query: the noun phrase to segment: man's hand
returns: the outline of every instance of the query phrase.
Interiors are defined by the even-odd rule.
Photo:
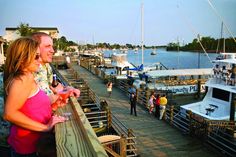
[[[49,87],[53,92],[55,94],[59,93],[58,92],[63,90],[64,88],[64,87],[60,82],[57,87],[53,88],[55,87],[49,86]]]

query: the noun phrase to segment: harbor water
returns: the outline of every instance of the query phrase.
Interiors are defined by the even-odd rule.
[[[151,65],[155,63],[160,62],[166,66],[168,68],[173,69],[181,69],[202,68],[212,68],[213,66],[210,60],[214,60],[218,54],[214,53],[206,54],[204,52],[200,52],[172,51],[166,51],[166,49],[162,48],[156,50],[157,54],[155,55],[151,55],[152,50],[154,49],[145,49],[144,52],[143,62],[145,66]],[[141,64],[142,62],[142,53],[140,49],[138,51],[130,50],[127,51],[127,60],[131,63],[137,66]],[[104,56],[107,57],[111,56],[114,53],[120,53],[120,51],[109,50],[104,52]],[[208,58],[209,55],[210,61]]]
[[[213,66],[211,62],[208,58],[207,56],[208,54],[209,58],[212,60],[216,58],[217,54],[213,53],[207,54],[207,55],[204,52],[199,53],[197,52],[170,51],[166,51],[166,49],[162,48],[161,49],[157,49],[157,54],[155,55],[151,55],[152,50],[154,49],[146,49],[145,48],[143,57],[144,65],[148,66],[158,62],[160,62],[170,69],[181,69],[202,68],[212,68]],[[142,53],[140,48],[138,51],[132,50],[128,50],[127,53],[127,60],[131,63],[137,66],[141,64],[142,62]],[[0,74],[0,113],[2,112],[3,100],[3,76],[1,72]],[[104,56],[107,57],[111,56],[114,53],[120,53],[120,51],[107,50],[109,51],[104,51]]]

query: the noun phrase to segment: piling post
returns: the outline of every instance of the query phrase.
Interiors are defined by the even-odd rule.
[[[139,89],[136,89],[136,99],[138,103],[139,97]]]
[[[108,131],[110,127],[111,128],[112,121],[111,112],[109,108],[107,106],[106,112],[107,110],[107,125]]]
[[[193,128],[192,117],[192,111],[191,110],[187,110],[187,114],[189,121],[189,133],[191,136],[193,132]]]
[[[126,148],[127,144],[125,136],[122,134],[120,140],[120,157],[126,157]]]
[[[199,76],[197,84],[198,89],[197,93],[197,97],[199,100],[201,93],[201,76],[199,74],[198,78]]]
[[[170,123],[172,126],[174,114],[174,105],[171,105],[170,108]]]
[[[207,138],[209,135],[211,131],[211,125],[210,121],[206,120],[203,121],[203,122],[205,129],[204,139],[207,140]]]
[[[130,138],[132,137],[133,131],[132,129],[128,129],[128,138],[127,142],[128,146],[127,144],[127,149],[131,149],[132,147],[131,146],[132,140]]]

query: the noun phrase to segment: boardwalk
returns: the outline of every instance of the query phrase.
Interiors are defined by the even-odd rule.
[[[146,110],[139,106],[137,106],[137,117],[130,115],[130,107],[128,98],[117,88],[113,88],[112,96],[109,99],[106,89],[105,85],[102,80],[85,69],[77,66],[73,67],[79,71],[80,77],[84,78],[88,83],[90,87],[101,99],[105,99],[108,103],[110,107],[113,114],[128,128],[132,128],[137,138],[137,142],[138,154],[143,157],[218,157],[219,155],[215,153],[207,147],[202,144],[198,139],[195,139],[183,134],[178,130],[174,128],[167,123],[159,120],[152,115],[149,114]]]

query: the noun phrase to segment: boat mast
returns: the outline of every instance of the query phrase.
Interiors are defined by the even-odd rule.
[[[224,25],[222,21],[221,35],[222,33],[221,37],[222,35],[223,41],[223,53],[225,53],[225,43],[224,32],[223,25]]]
[[[142,64],[144,64],[144,44],[143,46],[144,42],[144,31],[143,18],[143,2],[141,5],[141,41],[142,55]]]

